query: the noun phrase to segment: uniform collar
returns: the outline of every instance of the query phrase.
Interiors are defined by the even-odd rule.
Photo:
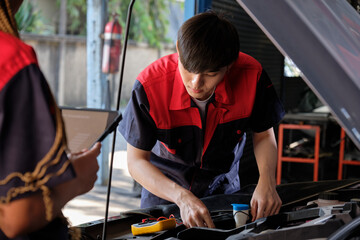
[[[186,89],[183,83],[178,67],[177,66],[174,78],[174,82],[173,86],[170,106],[170,110],[180,110],[191,107],[191,98]],[[233,94],[229,85],[229,80],[228,73],[226,73],[223,80],[217,86],[215,90],[215,102],[222,104],[231,104],[233,101]]]
[[[215,101],[219,103],[227,105],[228,104],[232,104],[233,102],[233,93],[230,86],[229,77],[229,73],[226,73],[223,80],[218,84],[215,90]]]
[[[180,110],[191,107],[191,98],[186,89],[183,83],[179,70],[177,66],[174,78],[174,82],[172,91],[170,107],[170,110]]]

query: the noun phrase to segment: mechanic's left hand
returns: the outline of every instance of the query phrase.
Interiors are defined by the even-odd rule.
[[[260,218],[265,217],[279,213],[282,203],[282,202],[276,190],[276,186],[275,182],[268,179],[264,179],[260,178],[256,188],[254,192],[250,203],[251,207],[252,221]]]

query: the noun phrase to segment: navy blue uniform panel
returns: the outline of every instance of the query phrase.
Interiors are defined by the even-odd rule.
[[[248,118],[236,120],[230,122],[218,125],[211,140],[208,148],[203,157],[203,169],[212,169],[218,171],[218,174],[223,173],[228,171],[234,159],[235,150],[237,145],[242,141],[242,137],[244,133],[242,130],[245,128],[248,122]]]
[[[158,156],[172,161],[177,163],[184,164],[184,163],[189,166],[200,166],[200,163],[196,163],[196,157],[198,156],[198,152],[201,151],[201,142],[196,140],[201,139],[201,129],[195,126],[184,126],[171,129],[158,129],[156,135],[158,140],[153,149],[152,148],[152,152]]]
[[[251,118],[250,122],[251,128],[254,132],[261,132],[266,130],[278,124],[283,117],[285,113],[284,107],[283,106],[277,95],[273,85],[266,72],[263,70],[257,86],[256,92],[256,96],[252,114],[251,113]]]
[[[50,113],[51,106],[49,105],[50,93],[46,82],[37,65],[33,64],[26,67],[16,74],[0,92],[0,166],[0,179],[4,179],[9,174],[13,172],[18,172],[23,173],[28,172],[32,172],[39,161],[47,154],[54,142],[55,136],[55,122],[53,114]],[[58,184],[73,178],[75,173],[70,165],[65,173],[59,176],[51,178],[46,185],[52,187]],[[0,196],[5,196],[10,188],[14,187],[23,186],[24,184],[19,178],[15,178],[5,185],[0,185]],[[64,153],[59,163],[48,168],[47,173],[55,172],[60,169],[67,158],[66,154]]]
[[[213,182],[214,178],[221,172],[211,170],[201,169],[195,166],[189,166],[171,161],[157,156],[151,152],[150,162],[155,166],[161,171],[171,180],[189,190],[196,196],[200,198],[205,196],[205,194],[208,190],[209,185]],[[143,199],[141,206],[146,207],[153,206],[157,204],[164,204],[168,201],[162,201],[158,200],[156,196],[146,190],[141,193],[147,194],[141,197],[143,198],[147,198],[147,204]]]
[[[212,182],[208,187],[207,191],[205,192],[205,196],[208,196],[216,194],[231,194],[236,192],[240,190],[240,181],[239,172],[240,160],[243,154],[244,147],[246,142],[246,133],[244,133],[241,139],[241,142],[238,143],[233,151],[234,153],[234,159],[230,167],[230,170],[226,173],[224,173],[220,174],[214,178]]]
[[[186,165],[172,161],[167,160],[169,159],[162,158],[153,153],[151,153],[151,155],[150,160],[152,164],[161,170],[164,174],[166,176],[173,181],[182,186],[185,188],[189,189],[190,187],[191,182],[188,180],[192,178],[195,168],[191,166]]]
[[[137,148],[148,151],[151,151],[156,141],[156,127],[154,122],[149,114],[150,107],[143,87],[140,82],[136,80],[133,88],[132,95],[126,108],[123,115],[123,118],[119,125],[118,129],[128,143]]]

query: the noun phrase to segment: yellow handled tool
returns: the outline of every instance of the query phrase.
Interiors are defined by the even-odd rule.
[[[171,229],[176,227],[176,219],[174,218],[168,218],[170,219],[150,221],[141,223],[133,224],[131,225],[131,229],[132,233],[134,236],[146,234],[153,233],[165,230]]]

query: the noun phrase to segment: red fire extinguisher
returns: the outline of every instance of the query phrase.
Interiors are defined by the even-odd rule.
[[[113,14],[112,19],[113,17],[113,20],[108,22],[105,27],[104,36],[103,54],[102,63],[102,71],[105,73],[115,73],[119,70],[119,66],[121,47],[121,38],[122,30],[121,26],[118,21],[117,16],[117,14]]]

